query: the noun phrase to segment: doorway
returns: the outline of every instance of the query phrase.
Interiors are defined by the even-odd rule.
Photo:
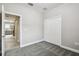
[[[4,33],[5,37],[4,35],[5,43],[5,51],[16,48],[19,48],[20,46],[20,37],[19,39],[20,33],[20,22],[19,24],[20,20],[20,17],[15,15],[5,13],[4,24]]]

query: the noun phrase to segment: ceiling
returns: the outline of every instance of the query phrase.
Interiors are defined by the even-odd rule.
[[[31,7],[40,11],[41,12],[45,12],[50,10],[56,7],[59,7],[57,6],[64,4],[62,3],[30,3],[31,4],[33,5],[29,5],[29,3],[28,4],[27,2],[26,6]]]

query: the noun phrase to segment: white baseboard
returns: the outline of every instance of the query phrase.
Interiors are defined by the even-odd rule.
[[[36,43],[44,41],[45,40],[39,40],[34,42],[28,43],[27,44],[20,46],[23,47],[28,46]]]
[[[60,47],[67,49],[74,52],[79,53],[79,50],[78,50],[68,47],[61,45],[60,46]]]
[[[79,53],[79,50],[78,50],[68,47],[61,45],[57,45],[59,46],[63,48],[67,49],[74,52]],[[44,41],[45,40],[40,40],[33,42],[20,46],[23,47],[28,46],[36,43]],[[56,45],[58,44],[54,44]],[[48,41],[47,40],[47,42],[48,42]]]
[[[46,40],[45,41],[55,45],[60,46],[58,44],[50,42],[51,41]]]
[[[59,44],[51,43],[54,44],[66,49],[71,51],[74,52],[79,53],[79,50],[78,50],[68,47],[62,45],[58,45]],[[46,42],[52,43],[51,42],[48,41]],[[46,40],[45,39],[45,41],[46,41]]]

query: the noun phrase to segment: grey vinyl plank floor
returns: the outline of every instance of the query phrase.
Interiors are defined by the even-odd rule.
[[[36,43],[22,48],[13,49],[5,52],[5,56],[79,56],[79,54],[65,49],[58,46],[50,43],[49,42],[41,41],[43,42]]]

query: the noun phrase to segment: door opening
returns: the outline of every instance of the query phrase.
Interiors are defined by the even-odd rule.
[[[11,50],[9,49],[19,48],[20,46],[20,37],[19,39],[20,33],[20,22],[19,24],[20,20],[20,17],[15,15],[7,14],[5,14],[4,25],[4,31],[5,35],[4,33],[5,37],[4,40],[5,38],[5,50]]]

